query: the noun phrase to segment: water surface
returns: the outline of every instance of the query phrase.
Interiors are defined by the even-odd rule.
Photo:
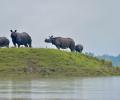
[[[120,100],[120,77],[96,77],[94,78],[78,78],[54,79],[40,79],[22,80],[0,80],[0,100]]]

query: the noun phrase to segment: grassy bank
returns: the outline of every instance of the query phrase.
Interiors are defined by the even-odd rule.
[[[3,48],[1,49],[0,50],[0,76],[32,76],[30,77],[35,76],[41,77],[45,76],[48,77],[53,76],[51,77],[62,76],[101,76],[106,75],[104,76],[111,75],[120,75],[120,69],[112,67],[112,66],[111,62],[108,62],[103,60],[99,60],[95,58],[83,54],[67,52],[54,49],[36,48],[14,48]]]

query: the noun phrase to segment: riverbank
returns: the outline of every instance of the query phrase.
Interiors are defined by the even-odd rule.
[[[9,76],[14,77],[21,77],[19,76],[26,77],[56,77],[81,76],[103,76],[116,75],[120,75],[120,68],[114,67],[112,67],[112,63],[108,61],[100,60],[96,58],[88,56],[84,54],[67,52],[55,49],[37,48],[1,48],[0,51],[0,77],[5,77]]]

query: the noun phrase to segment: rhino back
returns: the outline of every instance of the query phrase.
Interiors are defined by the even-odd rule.
[[[54,41],[55,46],[56,45],[60,45],[62,48],[66,48],[71,46],[69,45],[75,45],[74,40],[70,38],[68,38],[56,37]]]
[[[21,44],[23,44],[27,43],[31,41],[31,37],[27,34],[29,33],[24,32],[22,33],[17,33],[16,41]]]

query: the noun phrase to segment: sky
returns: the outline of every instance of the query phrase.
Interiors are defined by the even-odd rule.
[[[76,44],[82,44],[84,47],[84,52],[91,52],[96,54],[97,55],[107,54],[112,55],[116,55],[120,54],[120,48],[119,44],[120,40],[120,8],[119,3],[120,5],[120,0],[0,0],[0,36],[4,36],[8,37],[11,41],[10,35],[11,34],[9,30],[11,29],[13,30],[17,29],[18,32],[26,32],[30,34],[32,38],[33,42],[33,44],[32,42],[33,47],[42,47],[54,48],[56,47],[51,44],[44,43],[44,39],[51,35],[55,36],[68,37],[73,38]],[[10,45],[13,46],[12,41]]]

